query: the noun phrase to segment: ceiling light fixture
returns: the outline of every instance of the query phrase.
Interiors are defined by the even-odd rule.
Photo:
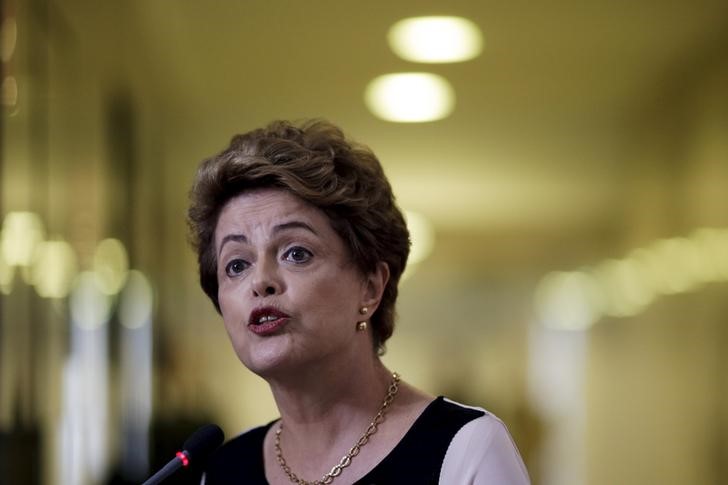
[[[454,90],[445,78],[431,73],[398,73],[379,76],[370,82],[365,91],[365,101],[370,110],[377,116],[387,121],[402,122],[424,122],[438,120],[446,117],[452,112],[455,102]]]
[[[446,63],[467,61],[476,57],[482,52],[483,44],[483,37],[480,30],[476,24],[469,20],[461,17],[447,16],[410,17],[399,21],[392,26],[388,33],[388,41],[393,51],[402,58],[409,61],[427,63]]]

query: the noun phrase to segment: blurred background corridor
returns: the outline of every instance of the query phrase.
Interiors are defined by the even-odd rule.
[[[327,118],[378,154],[413,233],[413,259],[400,290],[397,326],[383,361],[421,389],[492,410],[508,424],[536,485],[728,484],[728,5],[724,0],[499,2],[493,1],[180,1],[0,0],[2,77],[0,143],[0,480],[1,484],[137,484],[172,456],[190,431],[207,422],[218,422],[228,437],[278,416],[266,384],[243,368],[232,350],[220,318],[197,284],[196,260],[186,240],[187,193],[198,162],[224,148],[231,137],[277,119]],[[424,16],[455,16],[460,23],[440,23],[418,40],[401,20]],[[463,47],[460,58],[423,58],[407,49],[444,51]]]

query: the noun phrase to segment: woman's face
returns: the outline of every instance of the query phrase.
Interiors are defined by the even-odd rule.
[[[346,247],[323,212],[287,191],[276,189],[261,189],[242,194],[230,200],[222,209],[215,232],[215,244],[217,260],[218,297],[225,326],[238,357],[252,371],[264,377],[300,368],[304,365],[347,356],[355,349],[373,349],[368,332],[356,332],[356,322],[361,319],[359,308],[369,306],[371,312],[381,296],[381,290],[377,275],[364,277],[350,260]]]

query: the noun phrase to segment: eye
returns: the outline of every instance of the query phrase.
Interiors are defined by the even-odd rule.
[[[249,265],[247,262],[241,259],[233,259],[226,265],[225,270],[226,274],[231,277],[237,276],[243,272]]]
[[[300,264],[301,263],[306,263],[312,258],[313,254],[308,250],[304,248],[299,246],[295,246],[287,250],[283,255],[283,259],[287,261]]]

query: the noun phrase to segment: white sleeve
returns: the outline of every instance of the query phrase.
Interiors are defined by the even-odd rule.
[[[486,412],[486,414],[466,424],[456,433],[449,446],[443,461],[439,483],[457,485],[495,484],[502,485],[530,485],[530,479],[519,453],[505,425],[495,416]]]

